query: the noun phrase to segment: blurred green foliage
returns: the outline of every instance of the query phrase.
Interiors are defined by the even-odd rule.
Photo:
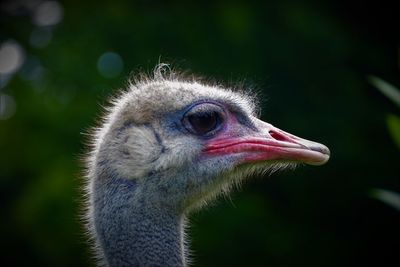
[[[6,44],[21,54],[21,66],[8,55],[0,57],[0,247],[4,264],[11,261],[13,266],[93,266],[79,214],[81,204],[82,166],[80,159],[84,153],[85,133],[94,124],[108,97],[125,85],[128,76],[139,71],[150,71],[159,61],[171,63],[179,68],[227,82],[245,82],[259,91],[264,120],[300,136],[327,144],[333,155],[328,165],[319,168],[304,166],[295,171],[249,180],[240,193],[235,193],[230,201],[222,201],[192,216],[190,234],[195,266],[381,266],[397,261],[400,244],[400,213],[364,194],[372,188],[383,188],[400,193],[400,173],[399,154],[390,137],[386,127],[385,115],[393,105],[364,79],[366,75],[373,74],[393,83],[398,83],[399,18],[395,3],[366,1],[292,1],[288,0],[259,2],[241,1],[218,1],[198,4],[174,1],[53,1],[10,1],[0,2],[0,56]],[[13,61],[16,71],[8,72]]]
[[[395,104],[399,107],[400,107],[400,90],[394,86],[387,82],[379,78],[374,76],[370,76],[368,81],[378,89]],[[387,120],[387,126],[392,138],[398,147],[400,148],[400,117],[396,115],[392,114],[388,114],[387,117],[386,122]]]
[[[369,79],[370,83],[378,89],[386,96],[395,104],[400,108],[400,90],[392,85],[383,80],[379,78],[374,76],[370,76]],[[370,195],[375,198],[387,204],[400,211],[400,194],[389,190],[375,188],[371,190]],[[393,114],[388,114],[386,119],[389,132],[392,138],[396,145],[400,148],[400,117]]]
[[[400,148],[400,117],[392,114],[389,114],[387,117],[387,123],[389,131],[392,137],[392,138],[398,147]]]

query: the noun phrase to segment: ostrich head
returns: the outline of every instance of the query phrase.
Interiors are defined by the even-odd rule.
[[[254,100],[251,96],[218,86],[208,86],[192,80],[182,80],[171,75],[167,78],[160,74],[159,69],[154,78],[143,79],[131,84],[128,89],[112,101],[112,105],[96,133],[88,162],[88,179],[87,192],[89,196],[87,216],[89,228],[97,246],[97,251],[104,264],[112,266],[185,266],[187,262],[183,230],[187,213],[212,199],[220,193],[228,193],[231,186],[240,182],[243,178],[255,172],[273,170],[294,165],[299,162],[316,165],[324,164],[329,159],[329,149],[323,145],[294,136],[256,118]]]

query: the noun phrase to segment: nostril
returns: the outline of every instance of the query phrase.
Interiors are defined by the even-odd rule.
[[[291,140],[284,135],[278,132],[270,130],[269,133],[272,138],[279,141],[283,141],[290,142]]]

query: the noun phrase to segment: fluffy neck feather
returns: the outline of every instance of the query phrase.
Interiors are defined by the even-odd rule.
[[[185,219],[184,215],[172,210],[171,208],[158,206],[147,202],[145,196],[140,192],[141,188],[136,182],[120,178],[115,177],[98,177],[93,184],[93,190],[94,194],[92,199],[94,207],[93,221],[95,234],[101,254],[103,254],[106,265],[111,267],[138,266],[186,266],[185,258],[184,237],[184,224]]]

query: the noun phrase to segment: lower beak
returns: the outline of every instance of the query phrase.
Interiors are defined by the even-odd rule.
[[[288,133],[258,119],[255,119],[255,125],[258,130],[256,134],[252,134],[247,136],[218,138],[218,140],[211,141],[206,147],[204,151],[208,154],[220,155],[227,154],[242,154],[244,163],[250,162],[267,161],[271,160],[278,161],[288,161],[301,162],[312,165],[320,165],[324,164],[329,160],[330,152],[328,148],[322,144],[304,139]]]

